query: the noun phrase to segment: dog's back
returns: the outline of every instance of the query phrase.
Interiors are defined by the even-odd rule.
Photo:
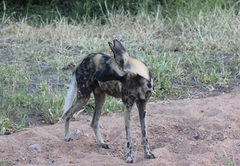
[[[78,94],[80,92],[82,97],[89,96],[90,94],[94,89],[99,87],[105,92],[109,95],[115,97],[121,97],[121,83],[118,81],[111,81],[103,82],[97,81],[95,77],[94,78],[94,73],[98,70],[102,68],[111,57],[105,54],[101,53],[92,53],[94,54],[90,54],[84,58],[80,64],[76,67],[74,72],[75,72],[78,90]]]

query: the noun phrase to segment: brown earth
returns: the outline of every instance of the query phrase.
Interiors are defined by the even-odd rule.
[[[147,120],[149,141],[152,151],[155,155],[157,159],[144,159],[143,154],[143,149],[141,145],[141,139],[140,126],[138,114],[135,107],[131,114],[132,136],[134,156],[134,165],[175,166],[212,166],[233,165],[240,166],[240,87],[230,93],[208,98],[196,99],[175,100],[170,102],[150,102],[147,107],[148,113]],[[91,116],[83,115],[78,116],[76,120],[71,123],[71,127],[73,142],[63,142],[64,132],[64,123],[54,124],[56,125],[35,126],[20,132],[9,135],[0,136],[0,165],[79,165],[83,166],[104,165],[125,165],[125,141],[124,120],[122,114],[112,114],[110,115],[103,115],[100,120],[102,128],[101,130],[104,140],[109,144],[110,149],[103,149],[98,147],[92,128],[90,126]]]

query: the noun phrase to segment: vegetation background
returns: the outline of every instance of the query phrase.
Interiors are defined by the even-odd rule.
[[[240,78],[240,56],[239,52],[240,44],[240,1],[232,0],[132,0],[123,1],[103,0],[71,0],[67,1],[61,0],[3,0],[0,4],[0,134],[9,134],[31,125],[38,120],[48,123],[56,123],[61,115],[68,84],[74,67],[82,57],[93,52],[103,52],[111,55],[107,42],[116,38],[122,41],[132,57],[147,62],[153,73],[155,88],[153,100],[161,99],[165,100],[187,98],[198,98],[230,91],[235,86],[239,86]],[[106,102],[103,113],[119,112],[121,108],[119,99],[110,98]],[[93,106],[93,97],[84,108],[87,114],[91,113]]]

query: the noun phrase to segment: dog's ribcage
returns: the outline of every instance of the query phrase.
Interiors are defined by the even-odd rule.
[[[118,81],[113,81],[103,82],[105,83],[98,81],[99,85],[103,91],[104,90],[108,95],[118,98],[121,98],[122,94],[121,92],[122,88],[122,86],[120,82]]]

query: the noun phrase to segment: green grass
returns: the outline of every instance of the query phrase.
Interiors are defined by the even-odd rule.
[[[7,165],[7,161],[0,161],[0,165],[2,166]]]
[[[235,12],[238,8],[238,2],[233,6],[225,4],[222,6],[217,3],[204,2],[184,4],[179,1],[174,1],[170,10],[170,6],[158,6],[150,13],[145,10],[134,15],[121,10],[110,10],[99,18],[95,17],[78,22],[62,16],[49,23],[39,21],[37,27],[30,26],[29,21],[35,17],[28,15],[16,22],[12,16],[6,14],[1,18],[0,45],[0,100],[0,130],[2,135],[7,129],[9,134],[20,129],[30,122],[32,116],[40,117],[50,124],[56,123],[61,115],[67,90],[65,86],[69,82],[73,68],[83,56],[93,52],[101,52],[112,54],[107,43],[115,38],[122,40],[130,56],[146,62],[152,70],[155,87],[153,99],[185,98],[194,96],[203,97],[211,93],[228,91],[233,87],[239,85],[240,75],[240,60],[239,56],[240,38],[240,16]],[[103,113],[119,112],[121,108],[120,99],[108,98]],[[92,97],[89,102],[84,108],[87,114],[91,114],[94,102]]]
[[[235,159],[236,161],[236,157],[234,153],[233,152],[233,148],[235,147],[232,147],[231,151],[226,151],[223,147],[219,146],[221,149],[215,150],[218,157],[222,162],[224,165],[229,166],[233,166],[237,165]]]

